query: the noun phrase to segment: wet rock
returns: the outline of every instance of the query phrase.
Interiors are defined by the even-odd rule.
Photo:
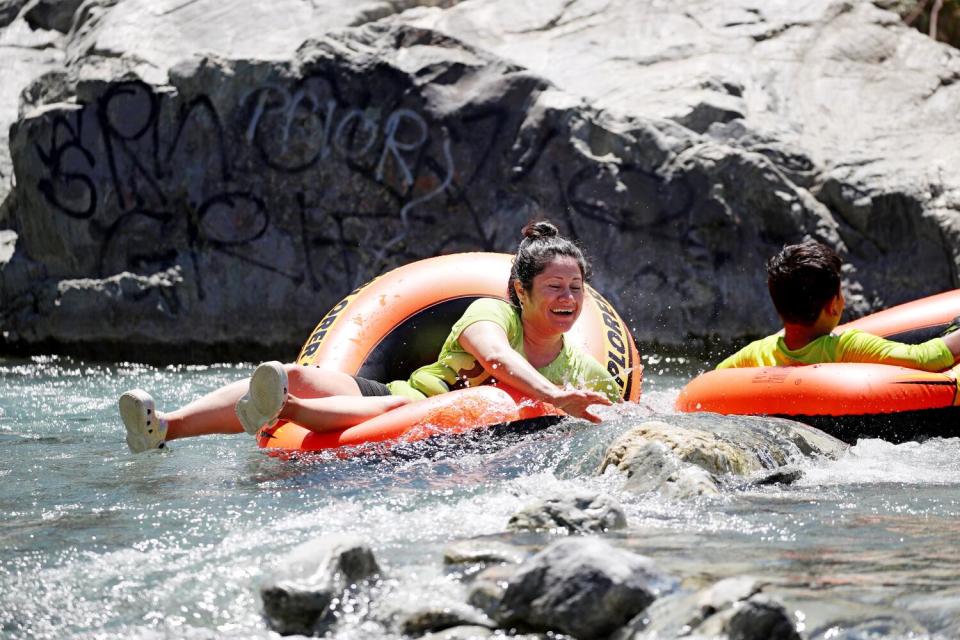
[[[688,634],[692,629],[697,629],[709,618],[721,612],[727,611],[736,603],[747,599],[761,591],[762,583],[751,577],[745,576],[725,579],[698,592],[678,591],[658,600],[612,636],[611,640],[652,640],[660,638],[676,638]]]
[[[777,599],[761,592],[764,584],[751,577],[743,576],[723,580],[696,593],[678,592],[659,600],[612,636],[611,640],[661,640],[686,637],[720,637],[742,640],[800,640],[795,621],[783,604]]]
[[[400,630],[404,635],[418,636],[433,632],[442,631],[449,628],[466,626],[474,628],[479,627],[489,630],[496,627],[496,623],[481,612],[471,607],[461,606],[457,607],[429,608],[418,610],[406,616],[400,624]]]
[[[0,0],[0,28],[3,28],[7,26],[17,17],[21,10],[30,0]]]
[[[10,261],[14,253],[16,243],[17,235],[15,232],[8,230],[0,230],[0,270]]]
[[[916,620],[931,632],[947,637],[960,637],[960,589],[952,588],[929,593],[913,594],[899,598],[895,603],[896,609],[905,610],[912,614]]]
[[[523,564],[509,579],[500,604],[491,614],[501,625],[536,631],[554,631],[585,639],[605,637],[648,606],[661,594],[673,588],[674,582],[657,571],[650,559],[616,548],[597,538],[567,538],[555,542]]]
[[[70,29],[74,19],[74,15],[84,0],[32,0],[24,15],[27,22],[32,29],[39,29],[54,30],[66,34]]]
[[[672,415],[668,421],[648,421],[626,432],[611,444],[600,467],[600,473],[612,466],[627,474],[626,488],[638,492],[656,491],[667,497],[679,499],[720,493],[726,477],[743,477],[755,474],[766,480],[789,481],[796,480],[796,468],[792,465],[811,455],[836,457],[846,450],[847,445],[810,427],[787,420],[738,416],[722,416],[710,414]]]
[[[806,636],[811,640],[861,640],[865,638],[904,638],[931,637],[925,628],[914,621],[909,621],[906,616],[893,612],[865,620],[849,620],[838,619],[835,623],[825,627],[810,629]],[[949,634],[935,637],[943,637],[948,638],[953,636]]]
[[[789,610],[803,612],[805,628],[804,636],[810,640],[830,640],[836,638],[847,640],[859,640],[865,638],[893,638],[928,637],[931,631],[922,624],[908,611],[903,610],[900,606],[891,607],[866,603],[839,593],[826,598],[822,590],[799,592],[792,590],[777,593],[778,598],[786,604]],[[942,637],[952,637],[948,632]]]
[[[459,540],[449,544],[443,549],[443,560],[446,565],[498,564],[520,564],[529,554],[527,550],[516,545],[496,540],[483,539]]]
[[[491,617],[499,609],[511,577],[517,572],[518,567],[510,565],[495,565],[482,570],[473,580],[468,596],[468,603],[476,607]]]
[[[730,640],[801,640],[801,636],[796,629],[796,623],[783,604],[772,598],[761,594],[754,596],[738,605],[733,607],[734,612],[724,626],[727,635]]]
[[[544,499],[527,506],[511,517],[507,525],[508,530],[516,531],[546,529],[563,529],[570,533],[596,533],[626,527],[626,516],[621,506],[609,495],[581,491],[571,496],[565,495]]]
[[[784,467],[760,474],[758,477],[752,479],[750,484],[756,486],[783,485],[793,484],[803,478],[803,470],[795,467]]]
[[[281,560],[260,588],[266,622],[271,629],[283,635],[324,633],[334,622],[338,604],[355,584],[379,574],[380,569],[369,547],[360,540],[349,536],[325,536],[302,544]]]
[[[623,438],[613,444],[609,454],[602,464],[601,471],[613,463],[622,471],[626,471],[627,477],[625,488],[636,493],[657,492],[667,498],[681,500],[695,497],[716,495],[721,492],[718,480],[709,472],[695,465],[684,462],[667,444],[655,441],[636,443],[628,449],[620,450]]]

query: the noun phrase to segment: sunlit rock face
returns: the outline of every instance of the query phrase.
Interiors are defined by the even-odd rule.
[[[0,267],[0,329],[8,346],[92,347],[115,353],[244,355],[252,348],[294,348],[321,314],[350,290],[389,268],[431,255],[466,250],[514,251],[520,226],[535,214],[547,215],[594,257],[596,287],[619,309],[639,339],[677,345],[708,338],[730,339],[770,331],[776,321],[763,284],[763,261],[783,244],[815,236],[846,254],[848,306],[856,313],[953,287],[956,280],[960,170],[956,123],[960,54],[905,27],[896,16],[864,3],[795,3],[476,2],[273,3],[102,1],[82,3],[69,19],[40,2],[29,11],[47,42],[43,60],[20,73],[20,111],[6,108],[17,187],[0,213],[0,228],[17,233],[14,254]],[[27,17],[18,13],[3,33],[25,38]]]

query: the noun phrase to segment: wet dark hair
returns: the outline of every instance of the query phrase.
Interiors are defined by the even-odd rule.
[[[589,277],[590,265],[578,246],[571,241],[561,236],[556,226],[545,220],[536,220],[528,223],[522,230],[524,238],[521,242],[514,258],[508,285],[508,292],[510,300],[514,306],[520,307],[519,297],[515,291],[514,282],[519,281],[523,289],[529,292],[532,287],[534,278],[543,271],[556,256],[571,257],[577,261],[584,281]]]
[[[832,248],[818,242],[811,240],[799,244],[787,245],[767,262],[768,289],[776,310],[784,322],[808,325],[814,324],[823,308],[840,290],[840,272],[842,260]]]

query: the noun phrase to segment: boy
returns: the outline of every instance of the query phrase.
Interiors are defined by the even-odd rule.
[[[941,371],[952,366],[960,353],[960,330],[915,346],[891,341],[854,329],[836,335],[831,332],[839,323],[845,301],[840,289],[841,259],[831,248],[812,240],[799,244],[786,246],[767,263],[768,287],[774,305],[784,325],[783,332],[753,342],[720,363],[717,368],[803,365],[830,362],[862,362],[894,365],[929,371]]]

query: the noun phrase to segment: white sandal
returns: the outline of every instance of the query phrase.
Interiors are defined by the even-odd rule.
[[[121,394],[119,401],[119,413],[127,432],[126,441],[132,452],[139,453],[153,449],[160,449],[164,447],[167,430],[167,421],[157,415],[154,401],[148,393],[138,388]]]
[[[241,424],[246,432],[253,435],[257,434],[261,429],[276,424],[279,414],[287,400],[288,394],[288,384],[286,371],[281,363],[276,361],[261,363],[255,370],[251,378],[248,392],[238,400],[235,406],[235,410]]]

